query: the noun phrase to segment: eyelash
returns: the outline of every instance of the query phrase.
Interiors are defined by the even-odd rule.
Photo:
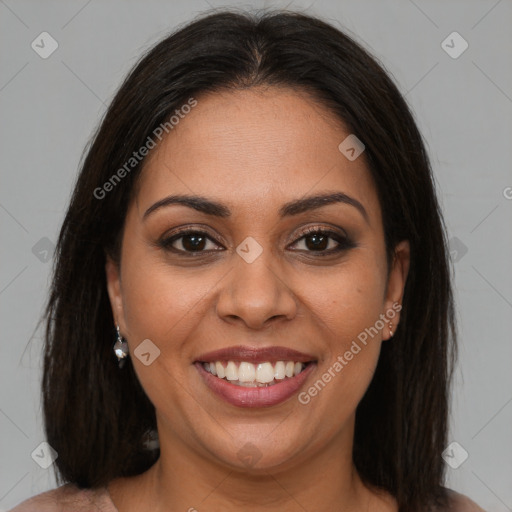
[[[333,249],[321,251],[305,250],[309,253],[316,253],[315,257],[320,257],[329,256],[352,248],[357,245],[346,236],[330,230],[318,227],[311,227],[306,229],[292,245],[296,244],[307,237],[313,235],[322,235],[334,240],[338,243],[337,247]],[[204,236],[209,240],[216,243],[206,231],[196,230],[188,228],[176,231],[172,236],[164,238],[157,243],[158,246],[165,250],[187,257],[197,257],[207,253],[220,252],[219,250],[186,251],[172,247],[172,243],[189,235],[199,235]]]

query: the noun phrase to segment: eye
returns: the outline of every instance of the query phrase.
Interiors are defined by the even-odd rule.
[[[302,237],[291,245],[299,245],[299,248],[293,250],[303,250],[307,252],[317,252],[319,256],[327,255],[339,252],[355,246],[355,244],[349,240],[347,236],[341,234],[333,231],[324,229],[318,227],[314,227],[306,230]]]
[[[167,250],[171,250],[175,252],[184,253],[198,253],[216,251],[215,247],[219,247],[206,232],[195,230],[188,230],[184,230],[172,236],[165,238],[159,242],[159,246]]]
[[[356,246],[346,235],[318,227],[313,227],[306,230],[299,239],[294,242],[290,247],[297,246],[294,250],[316,253],[317,256],[327,256]],[[185,229],[165,238],[158,242],[158,246],[166,250],[174,252],[186,256],[192,256],[196,254],[217,252],[223,250],[206,231],[189,229]]]

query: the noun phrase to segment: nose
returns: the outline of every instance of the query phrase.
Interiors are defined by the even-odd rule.
[[[242,322],[252,329],[261,329],[278,320],[290,320],[295,317],[297,310],[297,303],[293,292],[283,277],[283,272],[280,276],[278,261],[272,261],[272,256],[268,250],[262,253],[254,262],[248,263],[235,254],[233,260],[233,268],[222,281],[223,286],[219,294],[216,306],[217,314],[223,320],[231,323]]]

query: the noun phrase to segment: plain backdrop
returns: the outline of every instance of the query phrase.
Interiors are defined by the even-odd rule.
[[[453,261],[461,348],[453,395],[450,435],[469,455],[457,469],[448,468],[448,486],[473,498],[488,511],[512,511],[512,347],[509,339],[512,326],[512,51],[512,2],[508,0],[414,0],[331,0],[279,2],[218,3],[214,0],[163,1],[87,0],[62,2],[0,0],[0,30],[1,186],[0,190],[1,254],[0,281],[1,347],[0,370],[0,512],[39,492],[55,487],[52,469],[42,469],[31,456],[44,440],[40,401],[42,331],[35,328],[46,299],[52,251],[76,175],[83,150],[119,84],[141,53],[174,29],[204,11],[225,6],[254,9],[277,7],[300,10],[319,16],[346,31],[383,63],[412,107],[429,149],[447,225]],[[59,45],[45,60],[30,45],[46,31]],[[47,51],[55,43],[45,38]]]

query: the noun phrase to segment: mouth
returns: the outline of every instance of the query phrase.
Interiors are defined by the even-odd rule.
[[[202,362],[203,368],[212,375],[229,382],[234,385],[245,387],[267,387],[275,385],[280,382],[295,377],[304,371],[308,365],[315,363],[311,361],[305,363],[292,361],[278,361],[274,363],[269,361],[255,364],[245,361],[216,361],[214,362]]]
[[[216,395],[231,404],[240,407],[267,407],[281,403],[296,393],[316,367],[317,361],[313,356],[282,347],[270,347],[257,349],[239,346],[212,352],[200,356],[194,363],[204,382]]]

